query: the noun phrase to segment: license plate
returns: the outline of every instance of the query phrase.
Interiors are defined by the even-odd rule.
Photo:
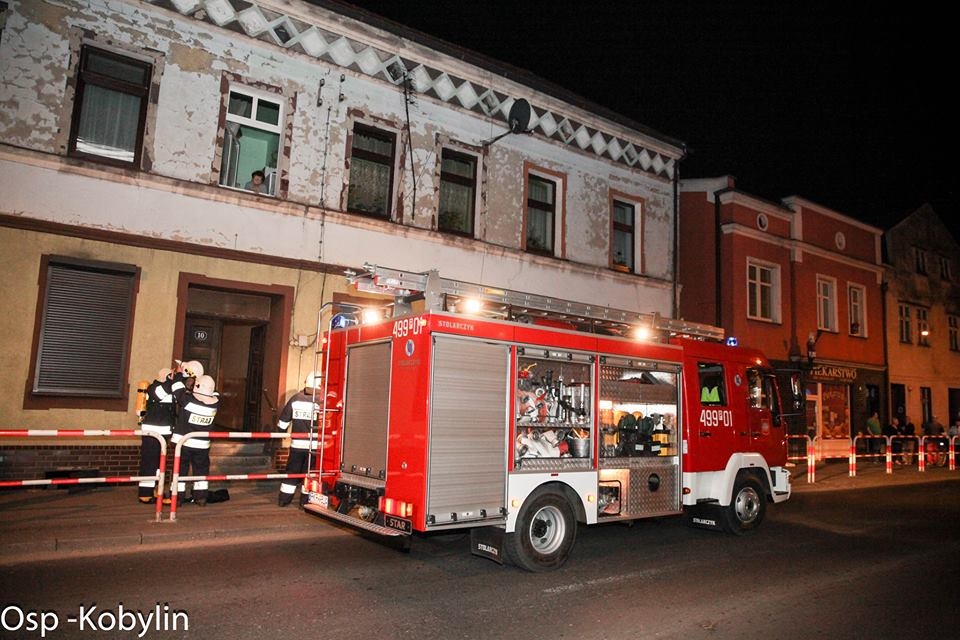
[[[324,508],[328,508],[329,504],[329,499],[327,495],[317,492],[309,492],[308,497],[308,502],[311,504],[317,505]]]
[[[412,524],[410,520],[387,514],[384,514],[384,526],[409,534],[412,534]]]

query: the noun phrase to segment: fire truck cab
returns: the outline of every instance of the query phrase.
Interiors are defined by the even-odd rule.
[[[776,380],[767,360],[758,351],[724,344],[715,328],[631,314],[612,318],[610,309],[581,309],[564,302],[567,321],[530,313],[531,306],[497,305],[495,317],[449,311],[447,295],[431,293],[430,272],[428,282],[413,291],[426,291],[424,310],[370,324],[355,324],[328,331],[323,356],[327,384],[343,401],[342,410],[319,421],[327,446],[304,483],[305,510],[380,534],[407,540],[413,534],[469,528],[473,553],[533,571],[554,569],[565,563],[575,543],[577,526],[688,513],[691,524],[743,534],[762,523],[767,505],[790,498],[785,428]],[[646,322],[655,339],[639,340],[610,329],[628,326],[627,320]],[[511,292],[486,290],[491,297],[501,300]],[[438,289],[466,293],[449,282]],[[366,276],[378,281],[375,266]]]

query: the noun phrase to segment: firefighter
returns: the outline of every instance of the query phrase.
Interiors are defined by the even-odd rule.
[[[140,425],[140,430],[155,433],[166,439],[170,437],[174,420],[173,396],[170,387],[174,373],[170,368],[164,368],[159,371],[157,377],[146,389],[146,409]],[[161,446],[155,437],[142,435],[140,466],[140,476],[146,476],[157,473],[159,463]],[[156,479],[139,481],[138,494],[138,501],[145,504],[155,504],[157,492]]]
[[[293,395],[283,408],[278,418],[277,429],[281,431],[287,431],[292,423],[292,433],[310,433],[313,425],[317,419],[320,409],[315,399],[318,395],[322,396],[323,379],[320,373],[315,372],[307,375],[304,388]],[[315,452],[319,449],[316,434],[312,438],[292,439],[285,471],[289,474],[303,474],[307,472],[310,452]],[[301,479],[287,478],[281,482],[277,506],[284,507],[291,503],[298,486],[302,484]],[[328,396],[336,398],[332,391]]]
[[[219,397],[215,390],[215,383],[212,377],[200,374],[189,391],[186,384],[182,382],[175,383],[173,393],[179,407],[176,424],[171,440],[176,445],[190,432],[211,430],[219,404]],[[188,473],[197,476],[208,476],[210,463],[209,454],[210,440],[206,438],[191,438],[184,443],[181,450],[179,474],[184,477]],[[190,498],[183,502],[193,502],[201,506],[207,505],[208,482],[204,480],[196,480],[193,484]],[[181,480],[177,485],[177,492],[181,494],[185,493],[186,483]]]

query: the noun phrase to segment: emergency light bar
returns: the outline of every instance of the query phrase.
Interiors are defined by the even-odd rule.
[[[720,341],[724,340],[724,329],[710,325],[661,317],[659,313],[647,314],[576,302],[541,295],[484,286],[441,277],[436,269],[421,273],[409,272],[365,263],[363,273],[346,272],[347,279],[358,291],[390,295],[399,298],[422,292],[428,311],[446,311],[446,297],[472,299],[505,306],[520,314],[552,314],[570,322],[588,322],[617,328],[626,334],[637,328]]]

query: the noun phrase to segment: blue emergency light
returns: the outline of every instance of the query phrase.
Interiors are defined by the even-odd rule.
[[[734,347],[738,346],[738,339],[734,336],[730,336],[726,338],[726,345],[729,346]]]

